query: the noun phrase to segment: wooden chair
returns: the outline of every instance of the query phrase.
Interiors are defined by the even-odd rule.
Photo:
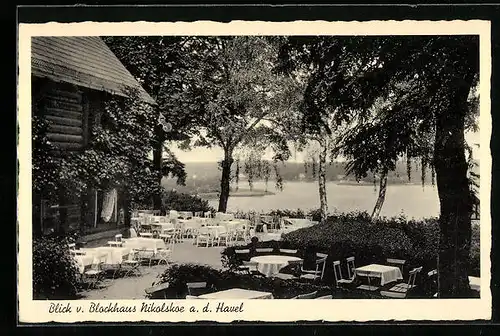
[[[315,291],[310,293],[298,295],[297,296],[292,298],[293,299],[314,299],[317,295],[318,291]]]
[[[298,251],[297,249],[282,249],[280,248],[279,252],[281,253],[279,254],[292,255],[296,255]]]
[[[386,263],[390,265],[396,266],[396,267],[400,268],[402,275],[403,273],[403,269],[406,262],[406,260],[401,259],[387,258]]]
[[[416,287],[415,283],[416,277],[421,271],[423,267],[417,267],[409,272],[409,277],[407,283],[399,283],[392,287],[387,291],[381,291],[380,293],[382,296],[394,298],[406,298],[408,294],[412,289]]]
[[[318,259],[315,263],[315,270],[307,270],[302,267],[301,271],[303,272],[301,273],[306,273],[300,276],[300,279],[313,280],[311,281],[321,280],[323,279],[325,267],[326,265],[326,258]]]
[[[88,280],[88,285],[87,289],[94,288],[96,288],[97,284],[102,278],[104,274],[103,266],[104,262],[105,264],[106,256],[102,256],[98,257],[95,257],[90,269],[84,272],[84,275],[87,282]]]
[[[131,250],[127,258],[122,262],[121,271],[125,271],[125,276],[127,276],[134,273],[139,275],[143,275],[139,268],[140,264],[140,263],[137,257],[137,250],[132,249],[134,250]]]
[[[379,289],[381,287],[373,285],[372,285],[371,281],[373,280],[371,279],[377,276],[377,274],[370,272],[363,272],[366,276],[368,280],[368,284],[361,284],[360,286],[356,287],[357,289],[369,291],[375,291]]]
[[[122,234],[119,234],[115,235],[115,240],[113,241],[109,241],[107,242],[108,246],[115,247],[122,247],[123,243],[123,239],[122,241],[123,236]]]
[[[185,285],[187,285],[188,295],[193,295],[197,296],[209,293],[211,289],[212,288],[208,287],[207,282],[190,282]]]
[[[303,260],[292,260],[294,261],[289,261],[289,264],[277,273],[273,275],[273,277],[285,280],[291,280],[299,278],[294,274],[300,273],[302,268]],[[285,273],[281,271],[287,270],[291,273]]]
[[[333,262],[333,266],[334,274],[336,282],[336,286],[339,287],[339,285],[348,285],[352,284],[355,280],[355,273],[349,269],[349,263],[348,266],[348,272],[349,278],[345,279],[342,274],[340,261],[338,260]],[[353,272],[352,276],[351,277],[351,272]]]
[[[206,248],[207,247],[210,245],[214,246],[213,245],[213,238],[209,231],[207,229],[203,228],[201,228],[198,233],[198,234],[196,238],[196,246],[198,246],[203,243],[205,243]]]
[[[237,271],[239,273],[253,275],[259,275],[259,276],[263,275],[258,270],[258,263],[256,262],[248,261],[244,261],[243,260],[242,265],[238,266]]]
[[[437,278],[438,274],[437,269],[436,269],[429,271],[427,274],[428,279],[428,283],[430,283],[429,290],[436,293],[432,296],[434,297],[438,297],[438,294],[437,289],[438,291]]]
[[[149,249],[146,248],[138,250],[137,255],[138,259],[140,263],[147,262],[149,267],[151,267],[151,264],[154,259],[154,257],[156,253],[154,249]]]
[[[170,249],[165,249],[161,248],[163,249],[157,249],[156,254],[155,252],[150,261],[151,262],[156,261],[157,263],[157,265],[159,265],[163,262],[167,265],[171,264],[170,263],[170,259],[172,252]]]
[[[273,252],[273,248],[256,248],[256,250],[255,250],[257,254],[268,254]]]

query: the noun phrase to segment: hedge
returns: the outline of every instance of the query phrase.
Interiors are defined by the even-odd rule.
[[[268,292],[272,292],[274,299],[289,299],[298,295],[318,291],[318,296],[331,294],[336,298],[381,298],[376,294],[331,287],[304,282],[300,282],[292,280],[287,280],[239,274],[226,270],[217,270],[205,265],[195,264],[174,264],[160,275],[157,284],[165,283],[169,283],[169,287],[166,293],[167,298],[172,299],[178,299],[185,298],[187,291],[187,282],[193,282],[200,281],[207,282],[207,286],[213,286],[215,292],[233,288],[238,288]],[[164,298],[162,294],[158,299]]]
[[[34,299],[72,299],[76,298],[79,283],[78,278],[79,273],[75,262],[70,254],[68,246],[68,240],[64,239],[44,237],[34,239],[33,244],[33,295]]]
[[[439,225],[436,218],[420,220],[408,220],[403,216],[392,218],[382,218],[374,222],[366,212],[354,212],[343,214],[334,214],[324,223],[301,229],[285,234],[280,242],[253,242],[245,246],[229,247],[223,250],[221,259],[224,267],[232,270],[239,265],[243,258],[247,260],[255,255],[255,247],[273,247],[273,253],[279,253],[279,248],[291,248],[298,249],[298,256],[304,259],[304,267],[312,268],[317,252],[328,253],[328,257],[325,271],[324,282],[328,284],[334,284],[334,277],[332,264],[333,260],[340,260],[343,268],[343,274],[346,274],[345,258],[355,256],[356,266],[360,266],[375,263],[385,264],[387,258],[406,259],[403,277],[407,278],[409,270],[414,267],[423,266],[423,271],[417,281],[422,283],[427,272],[437,267]],[[479,228],[474,226],[472,232],[472,242],[470,258],[470,275],[479,276]],[[249,255],[236,255],[234,249],[250,249]]]

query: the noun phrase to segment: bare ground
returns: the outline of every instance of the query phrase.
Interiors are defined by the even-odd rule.
[[[150,266],[140,266],[142,276],[131,276],[114,279],[107,279],[101,283],[100,288],[94,289],[81,293],[81,299],[86,300],[107,300],[118,299],[122,300],[131,299],[145,299],[145,289],[151,286],[156,279],[167,267],[165,264]],[[205,264],[215,268],[222,268],[220,254],[224,247],[197,247],[192,244],[192,241],[184,241],[186,242],[176,244],[172,253],[171,259],[173,263],[194,263]]]

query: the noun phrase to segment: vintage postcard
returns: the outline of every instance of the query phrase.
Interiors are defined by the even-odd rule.
[[[490,205],[491,159],[489,144],[491,133],[490,90],[491,61],[490,22],[474,21],[262,22],[68,23],[20,24],[18,46],[19,189],[18,194],[18,305],[20,323],[66,322],[333,321],[489,320],[491,316],[490,268],[491,228]]]

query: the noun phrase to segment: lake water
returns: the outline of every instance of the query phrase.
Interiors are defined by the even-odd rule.
[[[276,191],[270,182],[268,189],[276,194],[257,197],[230,197],[228,203],[228,211],[235,211],[239,210],[248,211],[253,210],[265,212],[275,209],[298,209],[307,210],[319,208],[318,184],[303,182],[286,182],[282,192]],[[396,216],[402,213],[409,217],[419,218],[439,216],[439,202],[437,188],[431,185],[422,186],[418,185],[388,185],[386,197],[380,216]],[[342,185],[331,182],[326,185],[329,211],[347,212],[356,210],[372,212],[379,192],[372,185]],[[217,209],[218,199],[209,200],[210,205]],[[255,188],[264,189],[264,183],[255,183]]]

